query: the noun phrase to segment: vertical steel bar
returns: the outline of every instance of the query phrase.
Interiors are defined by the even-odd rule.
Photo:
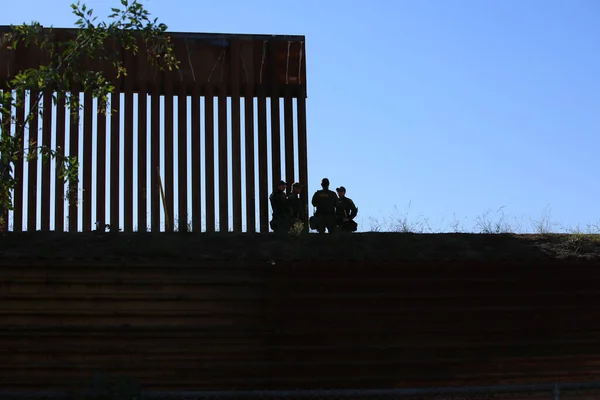
[[[50,159],[42,159],[41,184],[41,231],[50,231],[50,219],[51,215],[50,206],[50,192],[51,180]],[[51,148],[52,132],[52,110],[53,106],[52,93],[51,91],[44,91],[43,96],[42,125],[42,146],[49,149]]]
[[[164,144],[165,176],[163,177],[167,215],[164,217],[169,220],[165,227],[165,231],[172,232],[174,229],[175,218],[174,217],[174,123],[173,118],[174,108],[172,79],[171,75],[168,71],[165,75],[164,114],[165,117],[164,122]]]
[[[83,208],[82,219],[83,217],[82,226],[83,233],[91,231],[92,209],[92,147],[93,133],[92,129],[93,105],[93,98],[91,92],[86,92],[84,95],[84,111],[83,134],[83,189],[82,198]]]
[[[206,202],[206,232],[215,232],[215,175],[214,171],[215,167],[214,162],[214,103],[213,88],[208,83],[205,93],[205,180]]]
[[[78,191],[79,171],[78,175],[68,182],[68,228],[69,232],[78,232]],[[70,118],[69,147],[69,155],[72,157],[77,157],[77,161],[79,162],[78,152],[79,144],[79,108],[73,109],[69,106],[68,110]],[[76,99],[78,105],[79,104],[80,92],[71,92],[70,97]]]
[[[178,94],[178,189],[179,223],[179,230],[182,232],[188,232],[187,185],[187,173],[188,169],[187,162],[187,98],[186,87],[184,83],[180,82]]]
[[[272,163],[272,183],[274,187],[276,182],[283,178],[281,166],[281,149],[280,96],[280,88],[277,74],[276,63],[276,42],[273,41],[269,43],[269,63],[271,79],[270,97],[271,125],[271,141]],[[288,182],[288,188],[290,188],[292,182]]]
[[[25,228],[23,225],[24,209],[23,211],[24,189],[23,181],[24,177],[24,162],[23,160],[24,144],[23,136],[21,136],[18,145],[19,156],[14,163],[14,175],[15,179],[13,221],[13,230],[16,232],[21,232]],[[16,119],[16,129],[21,130],[25,121],[25,96],[23,94],[17,98]]]
[[[200,98],[200,92],[198,86],[194,85],[192,92],[191,111],[191,147],[192,189],[192,228],[193,232],[201,232],[201,142],[201,121]]]
[[[256,232],[256,215],[255,192],[255,180],[254,131],[254,96],[252,84],[247,83],[245,90],[244,110],[245,126],[245,159],[246,201],[246,228],[247,232]]]
[[[233,232],[242,232],[242,205],[241,182],[241,152],[240,111],[240,44],[239,40],[233,40],[231,47],[230,68],[231,66],[231,103],[232,125],[232,160],[231,164],[232,172],[232,194],[233,216]]]
[[[218,103],[218,143],[219,165],[219,232],[227,232],[229,219],[228,208],[228,153],[228,146],[227,139],[228,129],[227,125],[228,121],[227,108],[227,88],[225,83],[219,84]]]
[[[12,107],[10,103],[4,105],[6,112],[2,116],[2,134],[8,136],[6,137],[11,137],[12,121]],[[6,232],[9,230],[9,212],[8,208],[4,208],[2,218],[2,226],[1,231]],[[0,92],[4,94],[10,92],[9,88],[4,85],[4,82],[2,82],[0,88],[4,86],[4,91]],[[4,171],[8,172],[9,165],[7,165],[7,168],[2,171],[4,174]],[[4,154],[1,154],[2,158],[6,158]],[[13,206],[14,204],[14,196],[13,198]]]
[[[138,161],[138,183],[137,187],[138,197],[137,207],[138,221],[138,231],[143,232],[147,231],[147,145],[147,101],[148,97],[145,87],[141,87],[138,93],[138,147],[137,151]]]
[[[121,101],[119,92],[111,93],[111,132],[110,141],[111,147],[110,166],[110,224],[111,230],[118,231],[120,226],[120,145],[120,123],[121,109],[120,105]]]
[[[285,140],[285,174],[287,182],[293,182],[295,178],[294,134],[293,123],[293,101],[290,88],[289,87],[285,89],[284,102],[284,118]]]
[[[268,177],[267,130],[266,99],[263,88],[260,88],[258,98],[258,156],[259,178],[259,227],[261,233],[269,233],[269,204],[268,200],[269,194],[268,181]]]
[[[297,101],[297,117],[298,139],[299,174],[299,180],[304,186],[301,196],[303,199],[305,204],[308,204],[309,193],[308,190],[308,166],[307,143],[306,111],[306,87],[301,84]],[[308,213],[305,213],[305,224],[308,224]]]
[[[37,157],[28,161],[28,192],[27,196],[28,204],[28,213],[27,230],[34,233],[37,229]],[[29,140],[29,147],[34,149],[38,144],[38,124],[39,110],[38,105],[39,95],[39,91],[30,91]]]
[[[123,145],[124,157],[123,173],[124,177],[123,192],[123,199],[124,203],[123,212],[123,232],[133,232],[133,138],[134,134],[133,130],[134,108],[134,99],[130,77],[125,77],[124,109],[124,133],[123,137],[124,141]]]
[[[157,173],[160,169],[160,95],[158,85],[154,85],[151,95],[151,165],[149,169],[151,185],[150,191],[151,195],[151,232],[160,232],[160,198],[158,174]]]
[[[97,114],[97,159],[96,170],[97,174],[96,185],[96,222],[100,231],[104,231],[106,224],[106,162],[107,164],[106,147],[107,121],[107,111],[106,104],[104,108],[98,105]]]
[[[65,195],[64,184],[65,178],[60,176],[61,174],[61,168],[55,168],[55,231],[59,232],[63,232],[65,228],[64,212],[65,200]],[[61,155],[65,155],[65,133],[66,129],[65,102],[66,93],[59,93],[56,104],[56,150]]]

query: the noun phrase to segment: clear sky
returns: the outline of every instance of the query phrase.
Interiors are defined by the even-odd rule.
[[[341,1],[224,0],[220,1],[150,0],[143,4],[173,31],[287,34],[306,34],[308,96],[307,108],[310,188],[316,190],[322,177],[329,177],[333,186],[344,185],[359,208],[361,229],[370,229],[369,216],[382,221],[406,212],[416,222],[426,219],[433,230],[449,229],[454,217],[468,230],[476,225],[477,217],[490,210],[492,219],[501,206],[504,213],[526,225],[530,218],[538,220],[547,209],[555,221],[567,226],[584,225],[600,220],[598,173],[600,166],[598,155],[600,137],[600,2],[596,0],[437,0],[349,2]],[[0,25],[36,20],[48,26],[71,27],[75,19],[70,12],[70,1],[26,0],[3,2]],[[119,0],[91,0],[86,3],[103,17]]]

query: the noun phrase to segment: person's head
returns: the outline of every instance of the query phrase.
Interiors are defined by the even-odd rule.
[[[304,186],[300,183],[299,182],[295,182],[292,186],[292,190],[294,194],[299,194],[301,193]]]
[[[285,191],[287,186],[287,184],[284,180],[280,180],[277,185],[277,189],[281,191]]]
[[[322,188],[324,189],[328,189],[330,184],[329,180],[327,179],[329,178],[323,178],[321,184]]]
[[[341,186],[337,188],[336,187],[336,191],[338,195],[338,197],[342,198],[345,197],[346,191],[345,187]]]

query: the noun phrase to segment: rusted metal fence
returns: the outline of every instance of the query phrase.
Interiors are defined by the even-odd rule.
[[[118,111],[106,117],[98,113],[97,101],[77,87],[65,95],[79,97],[83,106],[79,116],[71,116],[64,106],[64,99],[53,105],[51,92],[44,93],[39,106],[48,111],[28,125],[23,143],[38,143],[62,149],[65,154],[78,156],[80,165],[79,187],[69,192],[57,175],[55,163],[17,162],[14,173],[18,181],[14,194],[15,208],[9,215],[9,229],[16,231],[89,231],[106,224],[126,231],[164,230],[269,232],[270,211],[268,197],[274,182],[282,178],[289,182],[298,181],[305,183],[303,197],[307,199],[308,183],[306,121],[306,63],[305,40],[304,36],[282,36],[170,33],[181,67],[179,71],[162,73],[148,65],[143,47],[137,57],[127,54],[122,58],[130,74],[114,81],[116,89],[110,100],[110,109]],[[19,70],[44,64],[44,53],[32,48],[18,48],[14,52],[0,47],[0,88]],[[26,94],[25,106],[12,111],[18,123],[22,123],[38,93]],[[85,68],[105,71],[108,78],[117,76],[110,64],[96,61]],[[53,29],[56,40],[63,40],[75,31],[66,29]],[[164,211],[160,191],[160,182],[164,185]],[[0,33],[8,31],[8,27],[0,27]]]
[[[95,382],[90,389],[75,391],[42,391],[25,393],[0,390],[0,399],[13,400],[72,400],[85,399],[162,400],[180,400],[184,399],[205,400],[357,400],[484,400],[589,400],[596,400],[600,392],[600,382],[580,383],[563,382],[546,384],[485,386],[479,387],[455,387],[365,390],[292,390],[288,391],[270,390],[208,392],[204,391],[143,391],[133,382],[123,384],[124,380],[112,379],[110,384]]]
[[[271,265],[264,261],[235,266],[235,262],[218,261],[173,265],[167,263],[112,265],[106,260],[95,265],[48,259],[33,264],[0,266],[1,305],[0,310],[0,387],[4,390],[59,390],[87,384],[97,372],[131,379],[149,391],[282,390],[349,390],[463,387],[597,381],[600,358],[599,320],[595,317],[600,309],[600,273],[596,262],[556,261],[534,262],[341,262],[321,261],[278,263]]]

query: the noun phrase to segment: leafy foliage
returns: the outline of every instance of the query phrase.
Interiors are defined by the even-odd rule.
[[[42,52],[44,61],[38,67],[25,69],[14,75],[0,97],[0,218],[14,206],[11,191],[15,188],[14,163],[21,159],[27,161],[41,157],[43,163],[55,158],[60,178],[68,182],[70,187],[76,187],[78,182],[78,158],[62,154],[62,148],[53,149],[30,142],[26,148],[22,144],[25,130],[38,126],[30,123],[45,111],[52,112],[48,105],[41,102],[44,92],[51,91],[54,105],[60,97],[76,119],[81,107],[78,95],[70,96],[69,92],[82,90],[98,99],[98,108],[106,111],[109,95],[116,90],[110,79],[128,75],[128,71],[123,61],[125,53],[138,54],[141,43],[145,49],[149,64],[161,70],[179,69],[179,63],[176,59],[170,37],[166,34],[167,26],[156,19],[150,19],[150,14],[139,1],[120,0],[122,8],[112,8],[112,12],[107,21],[98,22],[92,10],[80,2],[71,5],[73,14],[77,17],[76,32],[71,36],[58,38],[51,28],[44,28],[37,22],[13,26],[0,40],[0,47],[13,51],[23,47]],[[12,114],[12,110],[25,106],[25,100],[27,93],[31,97],[25,120],[19,122]],[[114,76],[107,76],[102,64],[110,63],[114,68]],[[90,70],[89,65],[98,65],[99,70]]]

